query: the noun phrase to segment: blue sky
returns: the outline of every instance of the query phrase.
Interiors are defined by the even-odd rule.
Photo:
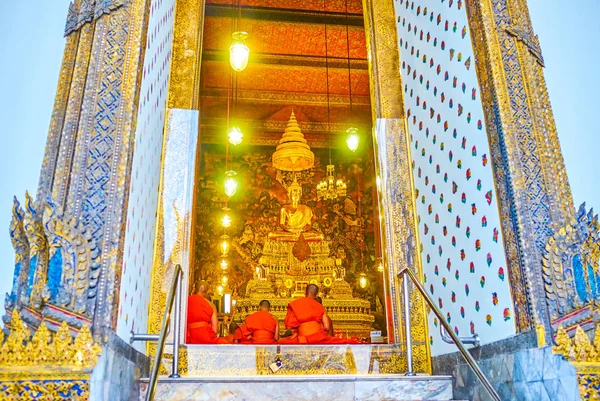
[[[63,31],[69,0],[32,0],[27,2],[0,1],[0,69],[0,120],[2,124],[0,154],[0,265],[0,296],[10,290],[14,256],[8,233],[11,215],[12,196],[16,194],[21,201],[26,189],[35,196],[64,46]],[[600,139],[596,118],[600,108],[600,75],[596,71],[600,55],[600,25],[596,22],[600,11],[600,0],[579,0],[575,2],[560,0],[528,0],[534,28],[539,36],[546,65],[545,74],[570,182],[576,206],[587,200],[587,205],[600,207],[600,176],[594,163],[596,154],[600,149]]]

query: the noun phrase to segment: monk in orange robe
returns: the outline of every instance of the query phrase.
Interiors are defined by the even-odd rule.
[[[270,314],[270,302],[267,300],[262,300],[259,305],[260,310],[250,315],[246,319],[246,325],[248,329],[252,334],[252,344],[275,344],[279,339],[279,335],[278,322],[273,315]]]
[[[314,284],[309,284],[306,289],[305,297],[297,299],[289,303],[287,309],[287,313],[284,321],[286,328],[297,329],[296,335],[286,340],[284,343],[329,344],[335,344],[346,343],[347,340],[330,336],[328,333],[331,326],[331,321],[324,308],[321,304],[316,301],[319,290],[318,286]]]
[[[237,329],[238,331],[239,326],[235,322],[231,322],[229,326],[228,332],[228,336],[222,337],[230,344],[236,343],[235,336]]]
[[[218,328],[217,312],[213,303],[206,299],[208,288],[206,281],[201,281],[198,286],[197,294],[188,297],[187,326],[187,332],[186,339],[188,344],[209,344],[228,343],[225,339],[219,339],[216,335]]]
[[[240,325],[239,325],[235,332],[234,337],[234,343],[245,344],[251,344],[252,342],[252,333],[248,328],[246,324],[242,324]]]

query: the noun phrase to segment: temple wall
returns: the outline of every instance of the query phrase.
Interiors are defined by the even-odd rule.
[[[139,103],[127,214],[120,293],[120,302],[116,330],[119,336],[128,341],[130,331],[146,332],[148,325],[148,310],[150,295],[150,286],[156,227],[156,218],[158,203],[158,191],[164,135],[164,129],[172,52],[174,25],[175,0],[153,0],[150,6],[150,11]],[[138,350],[146,349],[144,344],[139,343],[135,345]]]
[[[513,305],[506,267],[506,263],[497,197],[489,147],[466,10],[463,3],[443,0],[435,2],[399,0],[395,2],[403,88],[410,140],[425,286],[459,336],[467,336],[478,333],[483,345],[506,338],[515,333]],[[441,342],[438,320],[430,312],[429,323],[431,351],[434,355],[455,351],[455,346]]]

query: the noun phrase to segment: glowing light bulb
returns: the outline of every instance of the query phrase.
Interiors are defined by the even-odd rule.
[[[220,266],[222,270],[227,270],[229,266],[228,261],[226,259],[222,259],[220,263]]]
[[[358,129],[353,127],[349,127],[346,131],[348,135],[346,140],[348,148],[353,152],[357,150],[359,143]]]
[[[383,263],[381,263],[377,266],[377,270],[380,272],[383,272],[384,271],[384,267]]]
[[[237,190],[237,182],[235,178],[237,174],[234,170],[230,170],[225,173],[226,177],[224,182],[224,186],[225,194],[229,197],[230,197],[234,196]]]
[[[223,286],[219,285],[217,288],[217,291],[219,295],[222,295],[223,294],[223,290],[224,290]]]
[[[249,55],[250,51],[249,47],[245,44],[244,39],[246,39],[248,35],[246,32],[236,32],[232,33],[233,41],[229,48],[230,54],[230,64],[233,70],[238,72],[242,71],[247,67],[248,63]]]
[[[232,220],[228,214],[225,214],[222,219],[221,222],[221,223],[224,228],[228,228],[231,226],[232,222]]]
[[[231,144],[235,146],[241,143],[243,138],[243,134],[239,128],[237,127],[233,127],[229,130],[228,135],[228,139]]]
[[[368,281],[366,275],[363,273],[360,274],[359,282],[359,286],[364,289],[365,288],[367,287]]]
[[[221,283],[223,286],[227,286],[228,281],[228,277],[224,275],[221,279]]]
[[[228,254],[229,249],[229,245],[230,246],[228,241],[223,241],[220,246],[221,250],[221,251],[224,256]]]

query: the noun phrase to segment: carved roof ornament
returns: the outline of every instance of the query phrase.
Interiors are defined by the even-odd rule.
[[[504,27],[505,31],[512,36],[518,41],[522,42],[528,50],[533,56],[541,67],[545,67],[544,58],[543,58],[538,36],[534,34],[533,29],[525,24],[522,19]]]
[[[600,224],[592,209],[587,213],[584,202],[580,207],[576,216],[548,240],[542,262],[542,271],[545,285],[547,305],[552,321],[570,315],[574,312],[596,305],[600,302],[600,297],[595,288],[599,276],[598,265],[600,257]],[[579,321],[571,321],[568,326]]]
[[[85,24],[96,20],[105,14],[108,14],[117,9],[125,4],[125,0],[75,0],[70,2],[65,29],[65,36],[67,36],[81,28]]]
[[[292,109],[291,115],[284,133],[272,157],[272,162],[274,167],[280,170],[287,171],[300,171],[309,169],[314,166],[314,155],[302,133]]]

